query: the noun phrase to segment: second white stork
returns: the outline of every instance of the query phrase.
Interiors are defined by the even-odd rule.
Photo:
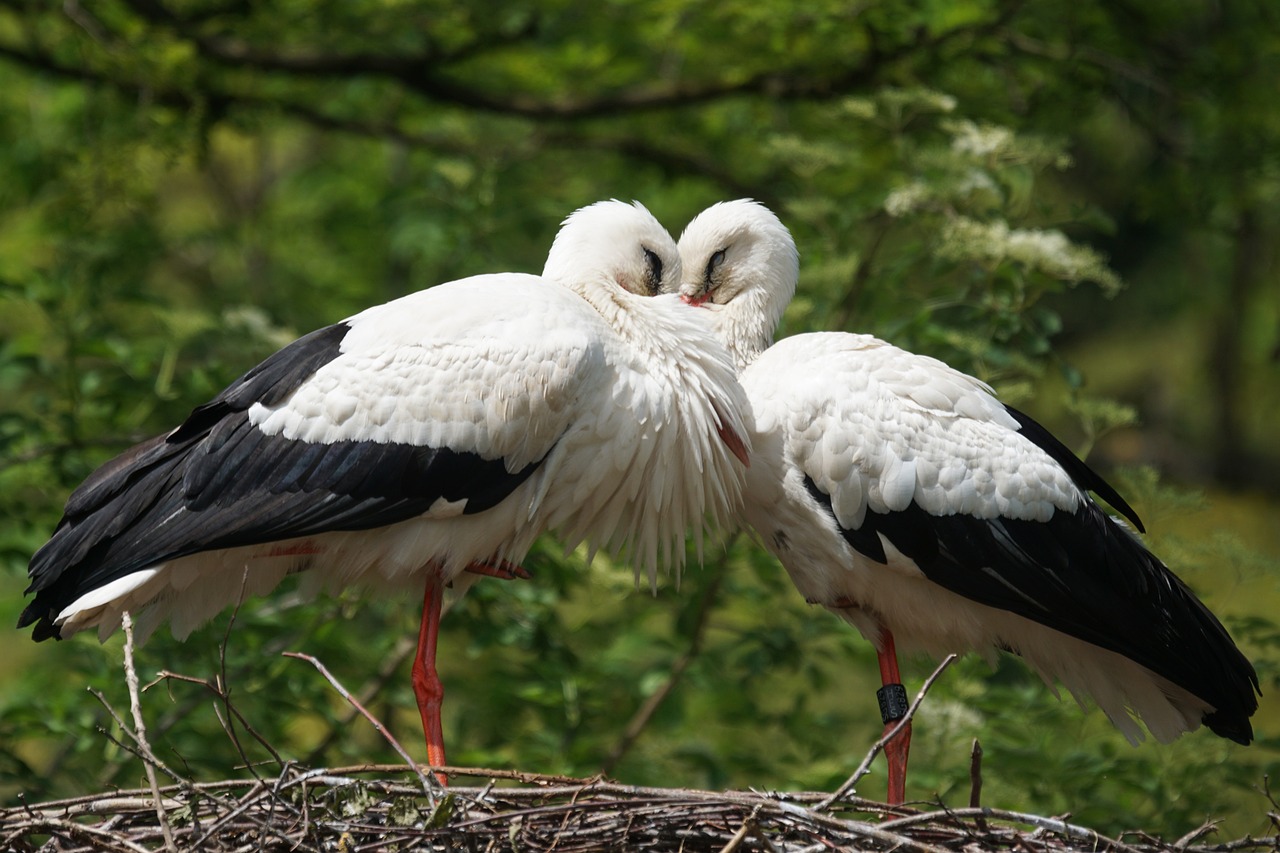
[[[1249,719],[1257,707],[1257,675],[1213,614],[1119,520],[1108,515],[1088,493],[1097,494],[1142,530],[1137,514],[1103,479],[1029,416],[1000,403],[987,385],[932,358],[910,353],[870,336],[841,333],[800,334],[769,344],[797,284],[798,258],[793,239],[777,217],[759,203],[743,200],[713,205],[689,223],[679,242],[685,273],[682,294],[703,308],[739,365],[756,423],[744,516],[810,603],[823,605],[857,628],[878,650],[883,681],[881,704],[887,732],[907,710],[894,647],[937,655],[974,650],[991,657],[1003,650],[1019,655],[1049,683],[1059,682],[1079,698],[1090,697],[1133,743],[1143,738],[1135,716],[1162,742],[1204,724],[1217,734],[1246,745],[1253,737]],[[909,727],[888,746],[890,802],[903,802]]]
[[[177,427],[106,462],[69,497],[61,523],[30,563],[32,601],[18,620],[40,641],[95,627],[103,639],[120,625],[123,611],[139,612],[143,635],[166,618],[180,638],[231,603],[272,590],[288,573],[303,572],[324,586],[425,587],[422,626],[412,675],[432,766],[446,764],[434,657],[443,588],[466,570],[508,572],[543,531],[556,530],[565,545],[628,551],[637,571],[653,575],[660,563],[679,570],[687,528],[726,522],[737,510],[748,456],[745,402],[730,358],[690,307],[674,296],[653,296],[678,286],[681,268],[674,240],[642,206],[603,201],[570,215],[553,243],[542,277],[511,273],[479,276],[441,285],[381,305],[300,338],[249,371]]]

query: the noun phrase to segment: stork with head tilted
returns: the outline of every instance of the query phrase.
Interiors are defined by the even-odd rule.
[[[244,596],[264,594],[296,571],[325,586],[426,587],[413,679],[432,765],[445,765],[434,655],[443,588],[466,570],[509,574],[542,532],[556,530],[565,545],[628,551],[637,571],[653,576],[660,564],[680,569],[686,528],[725,522],[737,511],[748,456],[745,403],[731,360],[693,310],[674,296],[654,296],[679,287],[680,261],[673,239],[642,206],[614,202],[598,203],[571,214],[555,239],[541,277],[511,273],[477,276],[411,294],[304,336],[250,370],[173,430],[105,462],[70,496],[57,531],[30,561],[31,601],[18,621],[42,641],[94,627],[104,639],[120,625],[124,611],[139,613],[142,634],[166,619],[179,637]]]
[[[972,649],[991,657],[1003,650],[1017,654],[1049,682],[1058,681],[1079,697],[1090,697],[1132,742],[1143,738],[1137,718],[1162,742],[1204,725],[1217,734],[1246,745],[1253,737],[1249,719],[1257,707],[1257,675],[1218,620],[1141,542],[1124,521],[1111,517],[1089,494],[1098,495],[1142,531],[1138,516],[1113,488],[1033,419],[999,402],[987,385],[934,359],[910,353],[870,336],[841,333],[800,334],[771,344],[773,333],[797,285],[799,256],[787,228],[763,205],[743,199],[714,205],[689,223],[679,242],[685,273],[681,293],[700,307],[736,359],[756,423],[744,516],[810,603],[821,604],[857,628],[877,649],[891,713],[886,714],[886,733],[906,709],[894,647],[940,655]],[[890,802],[903,802],[909,726],[888,746]]]

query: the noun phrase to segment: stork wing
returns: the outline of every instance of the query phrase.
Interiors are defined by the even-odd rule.
[[[53,538],[31,559],[29,591],[38,595],[20,618],[19,627],[48,618],[80,594],[157,563],[198,552],[278,541],[331,531],[371,529],[423,515],[442,517],[481,512],[498,504],[531,475],[573,420],[576,390],[590,380],[596,361],[588,316],[573,313],[581,300],[561,288],[524,276],[487,276],[433,288],[383,305],[299,339],[248,372],[170,433],[142,443],[102,466],[73,493]],[[55,631],[42,622],[36,634]]]
[[[973,601],[1005,610],[1130,658],[1200,696],[1239,696],[1242,707],[1251,704],[1256,677],[1217,619],[1122,523],[1110,518],[1085,492],[1094,489],[1138,524],[1135,513],[1107,483],[1028,416],[1000,405],[985,385],[930,358],[912,355],[868,336],[806,335],[780,342],[743,375],[759,424],[783,426],[788,461],[800,469],[809,495],[826,508],[846,542],[861,555],[883,565],[906,558],[930,581]],[[1223,735],[1248,742],[1247,713],[1241,729],[1235,720],[1205,720]]]

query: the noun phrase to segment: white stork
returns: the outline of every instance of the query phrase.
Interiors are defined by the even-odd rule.
[[[288,574],[305,570],[315,586],[425,587],[422,627],[412,675],[432,766],[446,764],[439,714],[442,693],[433,660],[443,588],[466,570],[509,576],[539,534],[554,529],[566,545],[625,551],[652,580],[659,563],[680,570],[686,529],[729,522],[738,511],[748,453],[744,400],[731,359],[693,309],[674,296],[654,296],[680,284],[680,261],[673,239],[641,205],[611,201],[589,206],[569,216],[551,248],[542,277],[511,273],[479,276],[440,285],[373,308],[300,338],[252,369],[170,432],[134,447],[100,467],[70,496],[58,529],[29,564],[31,602],[19,619],[39,642],[95,626],[103,639],[120,625],[123,611],[139,612],[143,637],[166,617],[179,638],[232,602],[270,591]]]
[[[1162,742],[1204,724],[1222,736],[1246,745],[1253,737],[1249,718],[1257,708],[1255,672],[1215,617],[1117,518],[1110,517],[1088,494],[1097,494],[1142,530],[1135,512],[1106,482],[1035,421],[998,401],[988,386],[929,357],[915,355],[870,336],[841,333],[800,334],[769,344],[798,280],[798,255],[790,233],[766,207],[741,199],[712,206],[690,222],[678,243],[686,275],[681,291],[686,300],[709,309],[708,317],[737,362],[756,422],[744,518],[783,565],[806,601],[825,606],[858,629],[877,648],[884,685],[879,694],[887,732],[906,711],[894,645],[939,656],[973,649],[991,658],[1001,649],[1021,656],[1052,688],[1055,679],[1078,697],[1091,697],[1132,743],[1144,737],[1135,716]],[[903,802],[909,727],[888,747],[890,802]]]

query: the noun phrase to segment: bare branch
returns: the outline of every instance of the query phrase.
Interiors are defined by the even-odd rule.
[[[314,764],[334,742],[345,735],[346,728],[360,714],[359,707],[372,701],[391,681],[407,658],[415,651],[416,643],[412,637],[401,636],[383,662],[374,678],[366,682],[358,698],[360,705],[352,703],[348,711],[304,759],[303,764]]]
[[[1110,848],[1125,853],[1141,853],[1137,849],[1114,839],[1109,838],[1089,829],[1071,824],[1059,818],[1046,817],[1000,809],[986,808],[975,809],[968,808],[964,809],[945,810],[947,814],[956,818],[972,818],[980,816],[990,819],[1013,820],[1086,842],[1096,849]],[[926,816],[936,816],[935,812],[889,820],[879,825],[882,829],[896,830],[927,822]]]
[[[748,817],[743,821],[741,826],[732,838],[720,849],[719,853],[733,853],[738,849],[749,834],[754,831],[761,806],[756,806]]]
[[[943,672],[957,659],[957,655],[951,654],[946,657],[926,680],[904,716],[899,720],[895,726],[874,743],[862,762],[850,777],[830,796],[814,807],[816,811],[824,811],[853,789],[859,780],[868,773],[872,762],[876,756],[911,720],[930,689]]]
[[[980,808],[983,783],[982,774],[982,766],[983,750],[978,739],[976,738],[972,741],[969,776],[971,785],[969,803],[970,808]],[[985,818],[979,817],[977,821],[980,828],[985,829]]]
[[[312,664],[340,694],[345,699],[355,707],[406,762],[408,766],[415,772],[422,784],[424,792],[434,806],[438,805],[437,795],[443,795],[442,785],[429,774],[424,774],[419,766],[392,735],[383,723],[366,710],[316,657],[302,653],[283,651],[284,656],[303,660]],[[441,768],[431,768],[439,773]]]
[[[146,737],[145,721],[141,712],[139,682],[134,664],[133,625],[130,613],[126,610],[122,615],[122,626],[125,638],[123,655],[127,686],[135,731],[135,739],[144,756],[144,765],[148,781],[152,790],[157,818],[164,837],[166,849],[176,851],[172,832],[160,793],[155,768],[157,762]]]

